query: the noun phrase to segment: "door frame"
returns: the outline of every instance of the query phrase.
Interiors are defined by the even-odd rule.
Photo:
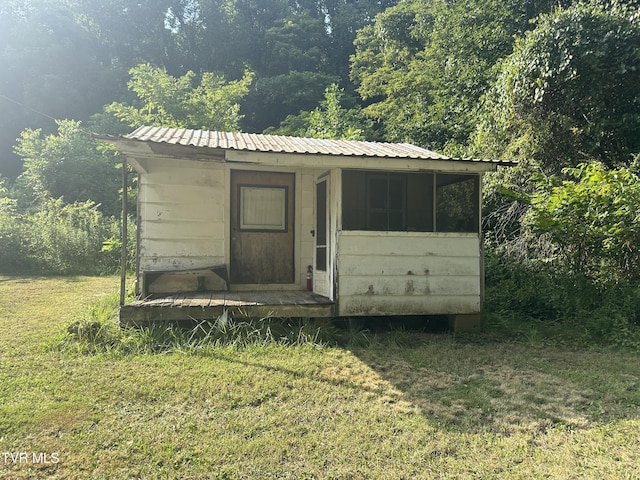
[[[301,290],[300,276],[301,268],[300,251],[301,217],[300,208],[302,191],[301,184],[301,169],[265,165],[263,169],[256,165],[235,165],[227,164],[224,171],[226,195],[225,216],[225,234],[224,247],[226,263],[230,274],[231,264],[231,198],[233,194],[231,181],[232,171],[247,172],[285,173],[294,175],[294,182],[293,205],[293,225],[289,225],[293,230],[293,265],[294,271],[292,283],[257,284],[237,284],[229,283],[229,290],[237,292],[272,290],[276,291]]]
[[[314,183],[314,229],[315,233],[314,238],[313,261],[314,270],[313,275],[313,292],[329,298],[333,297],[332,276],[333,263],[332,259],[333,253],[332,230],[331,199],[331,176],[330,172],[326,172],[316,177]],[[318,270],[317,266],[318,262],[317,256],[318,248],[319,231],[318,226],[318,187],[321,183],[325,183],[325,239],[325,270]]]

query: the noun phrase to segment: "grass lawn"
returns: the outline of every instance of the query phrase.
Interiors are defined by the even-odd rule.
[[[568,478],[640,478],[640,355],[609,350],[563,349],[496,341],[487,337],[414,334],[399,343],[380,340],[364,347],[258,346],[245,348],[217,347],[198,353],[179,352],[141,355],[108,354],[84,355],[53,348],[66,334],[66,329],[89,301],[117,289],[117,278],[28,278],[0,277],[0,477],[4,479],[273,479]]]

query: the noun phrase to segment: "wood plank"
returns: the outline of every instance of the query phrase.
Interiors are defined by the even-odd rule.
[[[224,239],[220,239],[212,238],[208,239],[196,238],[166,238],[162,239],[158,238],[141,238],[140,245],[142,256],[157,258],[168,257],[176,257],[188,260],[189,257],[219,257],[224,256]],[[190,268],[186,263],[179,263],[179,268],[183,269]]]
[[[403,276],[381,276],[377,277],[367,276],[341,276],[339,284],[339,296],[342,301],[343,296],[358,295],[377,295],[383,297],[406,296],[460,295],[480,295],[480,276],[455,276],[405,275]]]
[[[423,275],[427,273],[434,276],[443,275],[459,275],[480,276],[480,260],[478,251],[476,256],[453,257],[425,256],[414,257],[410,256],[396,256],[384,255],[375,257],[360,255],[340,254],[338,264],[338,273],[340,277],[347,275],[380,276],[385,275],[397,276],[404,275]]]
[[[456,234],[405,232],[340,232],[338,240],[339,255],[347,254],[368,256],[372,258],[382,256],[404,256],[420,258],[426,256],[462,257],[466,256],[473,257],[479,256],[480,242],[477,234]]]
[[[393,297],[370,295],[353,296],[341,297],[337,314],[339,316],[399,315],[430,315],[453,314],[474,314],[480,312],[480,295],[460,296],[397,296]]]
[[[184,306],[184,304],[187,298],[187,294],[179,294],[181,295],[176,295],[173,299],[173,303],[169,306],[172,308],[180,307]]]
[[[169,256],[160,257],[146,256],[144,250],[140,256],[140,271],[162,271],[175,269],[176,265],[180,265],[181,270],[196,269],[211,265],[220,265],[224,264],[224,255],[216,256],[209,255],[195,256]]]
[[[122,324],[141,325],[156,322],[173,322],[216,318],[226,310],[230,315],[235,316],[263,318],[268,316],[285,317],[334,317],[335,305],[329,299],[306,291],[268,291],[266,292],[197,292],[136,302],[122,307],[120,311],[120,318]]]
[[[188,302],[186,299],[184,306],[187,307],[209,307],[211,303],[212,293],[210,292],[200,292],[188,294]]]
[[[160,159],[154,162],[154,168],[149,171],[148,174],[143,176],[141,184],[148,186],[152,185],[175,186],[180,186],[186,189],[194,187],[209,187],[222,186],[222,173],[224,166],[213,163],[202,163],[188,162],[164,161]],[[184,168],[188,166],[197,168]]]
[[[437,159],[432,160],[424,159],[391,158],[327,155],[314,155],[270,153],[235,150],[226,150],[226,162],[236,162],[262,164],[269,167],[275,163],[279,166],[296,167],[308,167],[312,161],[313,167],[318,169],[351,168],[387,171],[429,171],[478,173],[497,170],[497,163],[474,161],[449,161]]]
[[[162,219],[148,220],[142,223],[140,231],[141,236],[146,239],[155,239],[159,240],[176,238],[201,239],[225,239],[224,221],[218,221],[204,220],[199,218],[195,219],[187,219],[183,218],[172,220],[161,218]]]

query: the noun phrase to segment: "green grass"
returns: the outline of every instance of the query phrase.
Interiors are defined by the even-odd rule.
[[[398,332],[365,340],[355,333],[349,347],[320,346],[312,328],[306,342],[280,341],[280,332],[272,337],[277,341],[215,342],[192,349],[181,339],[154,350],[141,347],[154,343],[104,325],[106,339],[93,351],[65,331],[71,323],[107,315],[118,283],[116,278],[0,278],[0,477],[4,479],[237,479],[246,479],[595,478],[640,478],[640,354],[600,349],[558,347],[499,341],[493,336],[466,337]],[[15,464],[4,461],[3,452],[45,452],[60,457],[56,464]]]

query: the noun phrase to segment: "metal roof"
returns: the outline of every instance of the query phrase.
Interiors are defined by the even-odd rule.
[[[512,162],[505,162],[492,160],[460,159],[445,156],[429,150],[407,143],[387,143],[360,141],[322,139],[260,134],[223,132],[200,130],[142,126],[124,138],[138,141],[230,150],[295,154],[317,154],[339,156],[422,159],[427,160],[460,160],[506,164]]]

